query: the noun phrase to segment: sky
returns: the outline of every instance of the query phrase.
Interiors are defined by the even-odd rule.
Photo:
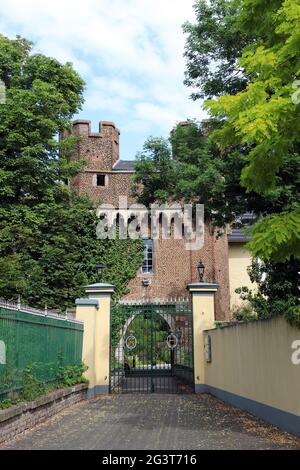
[[[185,65],[183,54],[185,38],[181,26],[186,20],[193,21],[194,17],[193,6],[194,0],[86,0],[82,1],[66,0],[0,0],[0,33],[12,38],[18,34],[34,42],[34,51],[54,57],[62,62],[70,61],[86,83],[85,103],[77,118],[92,120],[92,130],[97,132],[99,120],[114,121],[120,131],[120,155],[122,159],[133,159],[148,136],[167,136],[176,122],[193,118],[200,119],[206,115],[201,108],[201,101],[193,102],[189,97],[192,91],[183,85]]]

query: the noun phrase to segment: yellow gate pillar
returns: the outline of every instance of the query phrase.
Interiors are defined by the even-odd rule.
[[[85,375],[89,381],[89,385],[88,396],[91,397],[100,394],[109,393],[110,357],[110,311],[111,297],[115,289],[114,285],[102,283],[97,283],[86,286],[86,292],[89,298],[80,299],[76,299],[76,319],[83,321],[84,325],[82,361],[89,367]]]
[[[201,282],[199,283],[188,284],[188,289],[192,295],[193,319],[193,333],[194,355],[194,369],[195,391],[197,393],[201,393],[205,392],[205,363],[204,340],[204,331],[213,327],[215,322],[214,299],[214,295],[218,288],[218,284],[213,284]]]

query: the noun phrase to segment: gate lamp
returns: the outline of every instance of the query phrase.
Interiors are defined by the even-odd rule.
[[[200,282],[204,282],[204,275],[205,267],[202,261],[200,260],[197,265],[198,274],[199,276],[199,280]]]
[[[102,278],[103,268],[104,270],[105,266],[104,264],[98,262],[97,264],[96,262],[96,268],[98,280],[98,282],[101,282]]]

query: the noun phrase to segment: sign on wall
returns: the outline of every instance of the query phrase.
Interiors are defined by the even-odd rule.
[[[205,354],[206,362],[210,363],[212,360],[211,343],[211,336],[209,335],[208,334],[205,338],[205,347],[204,345],[205,350]]]
[[[6,364],[6,347],[4,341],[0,340],[0,364]]]

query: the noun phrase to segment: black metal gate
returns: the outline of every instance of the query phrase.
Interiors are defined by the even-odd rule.
[[[153,302],[129,303],[121,302],[112,305],[111,316],[111,353],[110,388],[111,392],[124,393],[131,393],[135,392],[144,393],[185,393],[194,391],[193,340],[192,308],[190,302],[182,300],[165,303],[159,302]]]

